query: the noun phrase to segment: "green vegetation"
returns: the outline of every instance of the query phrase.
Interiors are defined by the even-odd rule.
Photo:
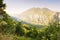
[[[31,28],[29,25],[26,24],[22,24],[21,22],[15,22],[13,19],[11,19],[11,17],[4,10],[6,6],[5,6],[5,4],[3,4],[3,0],[0,0],[0,40],[60,40],[60,24],[58,24],[58,22],[51,23],[48,26],[44,26],[44,28],[43,28],[42,29],[40,28],[40,29],[38,29],[32,26]],[[37,26],[38,27],[38,26]],[[46,28],[45,28],[46,27]]]

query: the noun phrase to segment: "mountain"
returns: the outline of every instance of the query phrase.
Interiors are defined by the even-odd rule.
[[[32,24],[41,25],[46,25],[50,22],[54,22],[52,21],[57,20],[57,13],[59,12],[51,11],[50,9],[46,8],[32,8],[30,9],[29,9],[20,14],[19,16],[21,20]]]
[[[13,16],[9,16],[16,22],[19,22],[21,20],[18,18]]]

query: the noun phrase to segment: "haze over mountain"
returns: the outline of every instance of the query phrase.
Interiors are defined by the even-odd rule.
[[[22,19],[21,20],[32,24],[41,25],[46,25],[50,22],[53,22],[53,20],[59,20],[57,18],[57,14],[58,12],[51,11],[50,9],[46,8],[32,8],[30,9],[29,9],[25,11],[19,15],[20,18],[18,19]]]

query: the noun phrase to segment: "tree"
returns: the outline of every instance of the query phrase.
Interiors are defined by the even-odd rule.
[[[6,6],[3,2],[3,0],[0,0],[0,15],[4,14],[5,13],[4,8],[5,10]]]
[[[38,32],[35,27],[33,29],[32,27],[30,31],[26,33],[26,37],[36,38],[38,34]]]
[[[0,32],[5,33],[13,33],[15,30],[15,26],[16,22],[3,10],[6,8],[6,4],[3,3],[4,0],[0,0]],[[8,31],[8,29],[9,29],[9,30]]]
[[[21,22],[18,22],[16,25],[16,32],[15,33],[20,36],[23,36],[24,34],[24,30],[22,26]]]

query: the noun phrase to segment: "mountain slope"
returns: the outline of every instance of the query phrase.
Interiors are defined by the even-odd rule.
[[[53,21],[54,17],[55,14],[56,16],[56,12],[52,11],[47,8],[30,8],[32,9],[28,9],[28,10],[24,12],[19,15],[21,20],[22,20],[29,23],[39,25],[47,25],[48,23]]]

